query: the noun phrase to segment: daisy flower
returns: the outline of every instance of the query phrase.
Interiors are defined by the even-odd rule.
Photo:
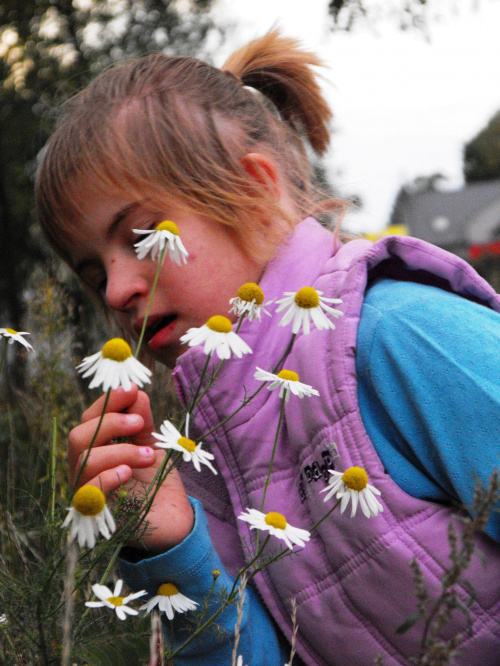
[[[280,400],[286,392],[286,401],[289,401],[290,395],[292,393],[300,398],[307,397],[314,395],[319,396],[319,392],[306,384],[299,382],[299,375],[294,371],[283,369],[277,374],[265,371],[257,367],[254,378],[261,381],[267,381],[271,382],[267,388],[271,391],[279,387],[280,389],[279,396]]]
[[[105,343],[101,351],[91,356],[85,358],[81,364],[77,366],[77,370],[81,373],[83,378],[95,375],[88,388],[95,388],[102,384],[103,392],[122,386],[126,392],[130,390],[132,380],[140,387],[150,382],[151,371],[133,357],[130,345],[124,340],[120,338],[114,338]]]
[[[256,509],[249,508],[246,513],[242,513],[238,518],[250,524],[251,528],[266,531],[284,541],[288,548],[292,549],[294,544],[304,547],[305,543],[310,540],[310,534],[308,531],[294,527],[287,523],[285,516],[276,512],[270,512],[266,514]]]
[[[239,317],[246,315],[251,322],[256,318],[260,320],[262,311],[269,316],[273,316],[263,307],[264,299],[264,293],[257,283],[244,283],[239,289],[235,298],[230,299],[229,303],[232,306],[229,311],[235,314]],[[273,301],[269,301],[266,305],[270,304]]]
[[[95,583],[92,587],[93,594],[101,601],[90,601],[85,603],[86,606],[95,608],[100,607],[107,607],[115,610],[117,615],[120,620],[125,620],[127,614],[132,615],[137,615],[138,611],[126,605],[130,602],[148,593],[144,590],[131,594],[125,597],[120,595],[123,583],[121,579],[117,581],[113,592],[106,586]]]
[[[329,306],[328,303],[341,303],[342,299],[328,298],[322,296],[323,292],[307,286],[300,289],[296,292],[285,292],[285,297],[276,301],[279,305],[276,310],[277,313],[286,310],[285,314],[279,323],[280,326],[284,326],[292,321],[292,331],[295,335],[302,328],[305,335],[309,334],[311,322],[312,321],[318,330],[329,329],[334,329],[335,326],[331,320],[326,317],[325,311],[334,317],[342,316],[342,312]]]
[[[187,264],[187,259],[188,253],[185,248],[180,237],[177,225],[173,221],[166,220],[159,223],[154,229],[146,230],[133,229],[134,232],[141,235],[145,235],[145,238],[134,244],[138,258],[143,260],[151,250],[151,257],[154,262],[159,254],[159,257],[166,245],[167,253],[172,261],[179,265],[183,262]]]
[[[33,349],[32,345],[25,340],[22,336],[31,334],[27,332],[19,332],[13,329],[9,328],[0,328],[0,333],[3,337],[8,338],[8,343],[12,344],[16,341],[23,345],[28,351],[32,351]]]
[[[198,328],[191,328],[180,339],[182,343],[187,343],[190,347],[195,345],[204,344],[204,353],[208,355],[215,351],[220,359],[229,359],[232,353],[239,358],[248,353],[252,353],[250,347],[245,343],[241,337],[232,331],[232,326],[231,322],[227,317],[220,315],[216,315],[209,318],[205,324]]]
[[[78,536],[79,547],[94,548],[99,532],[108,540],[116,528],[114,518],[106,504],[106,499],[104,494],[98,487],[90,485],[84,485],[74,495],[72,505],[68,510],[68,514],[62,526],[64,528],[71,524],[70,535],[71,542]]]
[[[6,623],[7,622],[7,618],[5,614],[1,614],[3,615],[0,615],[0,624]]]
[[[323,501],[329,500],[335,493],[337,499],[341,499],[340,512],[343,513],[351,499],[352,502],[351,517],[354,517],[359,503],[362,511],[367,518],[374,516],[383,511],[383,507],[380,502],[376,499],[375,495],[381,495],[380,491],[368,483],[368,477],[365,470],[362,468],[354,466],[349,468],[343,473],[333,470],[328,470],[332,476],[327,487],[319,492],[328,492]]]
[[[158,589],[156,595],[139,609],[144,610],[149,614],[157,605],[160,612],[166,613],[168,619],[171,620],[174,618],[174,613],[183,613],[191,610],[195,610],[198,605],[198,603],[179,593],[178,589],[173,583],[163,583]]]
[[[187,462],[191,461],[197,471],[201,471],[201,463],[210,468],[214,474],[218,473],[209,461],[215,459],[212,454],[202,449],[202,442],[197,444],[192,440],[182,435],[169,420],[165,420],[160,427],[161,434],[153,432],[152,436],[156,439],[155,446],[159,448],[178,450],[183,453],[183,460]]]

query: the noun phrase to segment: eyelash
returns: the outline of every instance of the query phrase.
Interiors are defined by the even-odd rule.
[[[102,278],[104,279],[98,280],[90,278],[85,280],[90,288],[98,293],[105,293],[107,282],[107,277]],[[150,219],[139,222],[132,225],[132,228],[152,230],[158,225],[158,221]],[[131,232],[132,236],[131,241],[132,247],[136,244],[141,237],[142,236]]]

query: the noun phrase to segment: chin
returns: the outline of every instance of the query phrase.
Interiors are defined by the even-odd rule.
[[[151,357],[156,361],[167,367],[168,369],[172,370],[175,366],[177,362],[178,357],[186,350],[184,349],[159,349],[154,353],[148,352]]]

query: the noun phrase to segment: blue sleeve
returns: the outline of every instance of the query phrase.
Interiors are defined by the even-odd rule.
[[[500,466],[500,315],[490,309],[434,287],[385,279],[375,282],[366,294],[359,327],[356,365],[358,378],[358,393],[361,415],[367,431],[387,471],[396,483],[410,495],[426,500],[471,505],[476,478],[487,484],[493,470]],[[500,513],[493,512],[485,532],[500,542]]]
[[[182,543],[167,552],[135,562],[121,557],[119,563],[120,573],[127,585],[133,590],[145,589],[149,593],[145,599],[155,595],[159,586],[167,582],[173,583],[182,594],[202,605],[208,595],[213,583],[212,571],[217,568],[220,572],[210,599],[206,618],[220,606],[220,592],[224,587],[227,592],[231,589],[234,579],[226,573],[211,541],[207,520],[200,502],[190,499],[195,512],[195,523],[192,531]],[[281,666],[287,659],[288,648],[281,645],[277,630],[255,590],[249,585],[246,589],[243,619],[241,624],[238,654],[243,656],[243,664],[250,666]],[[235,625],[237,620],[236,604],[228,606],[216,620],[217,630],[213,627],[205,631],[175,658],[174,664],[181,666],[218,666],[231,663]],[[165,636],[170,640],[172,624],[174,638],[174,647],[178,647],[190,636],[189,613],[176,615],[171,623],[163,613]]]

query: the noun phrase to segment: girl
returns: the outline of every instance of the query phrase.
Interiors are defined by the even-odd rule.
[[[384,512],[368,520],[335,511],[319,527],[303,550],[272,565],[257,577],[245,603],[239,647],[245,665],[284,664],[292,631],[291,600],[297,600],[297,652],[305,664],[372,664],[379,655],[385,665],[404,664],[419,651],[420,625],[399,636],[395,628],[416,609],[410,559],[418,560],[431,599],[440,594],[440,579],[449,565],[448,526],[457,505],[471,505],[476,478],[486,483],[497,463],[500,449],[500,300],[489,286],[462,260],[414,239],[391,237],[375,244],[360,239],[343,244],[308,215],[315,209],[307,144],[319,155],[328,147],[330,113],[312,70],[319,59],[273,31],[233,54],[220,70],[195,59],[152,55],[105,72],[67,103],[64,116],[43,153],[37,179],[38,218],[54,248],[92,290],[100,295],[122,328],[137,338],[143,322],[157,263],[136,257],[134,229],[149,230],[165,219],[175,220],[189,256],[185,266],[164,262],[144,337],[149,354],[174,369],[179,396],[186,404],[206,361],[201,347],[186,348],[180,339],[190,328],[202,326],[211,315],[227,314],[229,301],[243,283],[257,282],[270,300],[312,285],[302,311],[322,308],[316,294],[343,299],[335,329],[299,332],[285,366],[320,392],[318,397],[287,402],[265,508],[284,514],[291,525],[308,528],[326,513],[321,491],[333,471],[362,466],[382,495]],[[235,519],[247,507],[259,508],[280,406],[272,392],[264,391],[208,439],[219,475],[185,466],[168,477],[148,518],[154,530],[122,555],[121,570],[130,586],[154,594],[161,583],[173,582],[184,595],[201,602],[213,583],[212,570],[220,569],[217,585],[225,587],[245,560],[243,544],[251,538],[247,523]],[[154,428],[147,396],[135,389],[112,391],[101,430],[79,483],[99,484],[108,495],[124,484],[151,481],[161,459],[151,434]],[[496,512],[475,541],[485,556],[485,567],[475,557],[466,575],[477,591],[467,619],[455,612],[445,632],[464,632],[457,663],[497,664],[500,651],[500,519]],[[243,394],[256,389],[255,368],[273,369],[290,342],[290,331],[264,315],[261,322],[244,321],[239,332],[254,352],[226,363],[213,392],[209,391],[198,404],[190,433],[207,433],[240,405]],[[236,610],[229,607],[218,620],[230,636],[207,632],[177,659],[182,664],[230,664]],[[68,440],[71,479],[94,434],[103,403],[102,397],[88,409]],[[465,586],[458,594],[462,605],[469,599]]]

